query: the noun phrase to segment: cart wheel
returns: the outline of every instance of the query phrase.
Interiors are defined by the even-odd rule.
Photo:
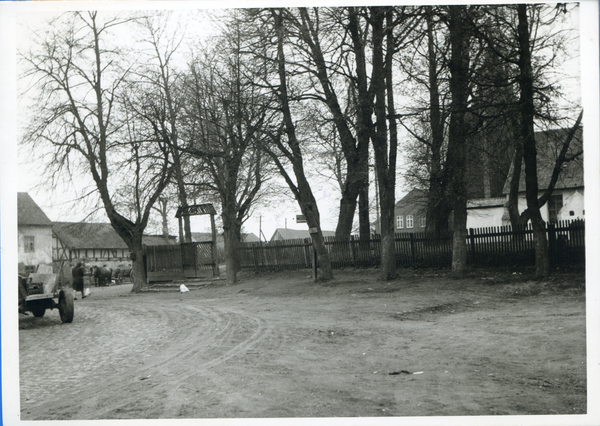
[[[40,318],[44,316],[46,309],[44,308],[38,308],[36,309],[32,309],[31,312],[33,313],[34,317]]]
[[[71,323],[73,319],[74,315],[74,300],[72,292],[68,291],[68,293],[61,289],[59,296],[59,300],[58,307],[62,323]]]

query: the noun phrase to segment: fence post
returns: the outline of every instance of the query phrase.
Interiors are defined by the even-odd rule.
[[[475,234],[473,228],[469,228],[469,235],[471,250],[471,258],[472,266],[475,266],[476,258]]]
[[[252,253],[253,261],[254,259],[255,272],[259,272],[259,261],[257,257],[260,253],[261,248],[262,244],[262,241],[259,241],[258,245],[254,244],[256,243],[251,243]]]
[[[414,267],[416,263],[416,258],[414,242],[414,233],[411,232],[409,235],[411,252],[411,266]]]
[[[549,248],[549,258],[551,265],[555,265],[556,249],[556,228],[555,223],[549,223],[551,222],[547,223],[547,228]]]
[[[307,268],[310,268],[312,263],[311,264],[312,261],[310,251],[310,247],[312,246],[311,242],[309,238],[304,238],[304,242],[305,264]]]
[[[350,244],[351,254],[351,259],[352,267],[356,267],[356,262],[355,243],[355,236],[351,234],[349,244]]]
[[[315,247],[314,249],[314,245],[311,244],[313,256],[312,257],[312,269],[314,282],[317,282],[318,280],[317,258],[317,253]]]

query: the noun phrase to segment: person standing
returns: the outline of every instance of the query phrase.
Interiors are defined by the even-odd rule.
[[[85,298],[84,279],[85,269],[81,262],[78,262],[74,268],[72,269],[73,287],[74,292],[80,291],[82,294],[82,299]]]

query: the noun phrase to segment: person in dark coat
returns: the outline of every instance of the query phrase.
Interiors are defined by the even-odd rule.
[[[73,285],[73,289],[75,292],[80,291],[82,294],[82,299],[86,297],[84,291],[85,291],[84,286],[84,279],[85,269],[81,262],[78,262],[72,270]]]

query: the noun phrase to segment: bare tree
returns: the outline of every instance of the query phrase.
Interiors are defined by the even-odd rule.
[[[325,246],[321,228],[319,209],[304,168],[303,154],[292,111],[292,103],[295,99],[296,94],[288,80],[290,73],[286,56],[286,41],[287,32],[285,24],[285,15],[289,12],[285,9],[270,9],[263,14],[255,16],[256,21],[267,25],[262,28],[263,36],[260,41],[264,50],[275,47],[274,57],[267,57],[265,52],[264,59],[275,66],[276,79],[265,81],[277,97],[281,121],[281,125],[271,134],[272,148],[267,150],[295,197],[303,214],[306,218],[321,272],[318,279],[325,281],[333,278],[330,256]],[[272,46],[266,35],[272,36],[275,40],[276,45]],[[295,182],[285,165],[290,163]]]
[[[450,111],[450,119],[448,149],[446,164],[449,173],[448,182],[449,192],[452,198],[453,216],[453,240],[452,273],[462,276],[466,271],[467,249],[466,250],[467,191],[465,179],[465,171],[468,143],[465,117],[467,113],[469,90],[469,65],[470,61],[469,50],[469,40],[470,34],[466,19],[466,6],[449,6],[449,34],[451,47],[450,70],[450,89],[452,100]]]
[[[300,8],[296,14],[290,9],[284,16],[290,27],[290,32],[297,40],[295,57],[305,55],[300,67],[305,70],[307,80],[314,80],[312,97],[326,105],[330,113],[330,121],[335,127],[344,159],[345,168],[341,188],[340,207],[336,235],[339,239],[349,239],[358,199],[360,194],[359,219],[360,234],[363,239],[369,237],[368,199],[368,137],[358,137],[355,110],[351,98],[346,100],[337,93],[341,91],[345,95],[349,92],[347,87],[350,83],[350,97],[357,92],[349,65],[356,62],[356,50],[365,46],[346,48],[344,38],[350,24],[343,9]]]
[[[174,24],[170,18],[169,14],[153,14],[144,16],[138,19],[141,32],[140,46],[146,44],[149,48],[143,57],[145,65],[137,74],[137,78],[148,85],[148,99],[153,102],[154,112],[153,123],[170,144],[173,167],[174,184],[176,185],[179,206],[184,208],[188,206],[188,195],[184,180],[184,166],[182,162],[182,151],[179,128],[182,114],[181,74],[177,72],[175,64],[177,51],[184,40],[185,36],[179,27],[174,28]],[[183,215],[183,242],[192,242],[190,216]]]
[[[228,30],[218,40],[214,48],[201,57],[196,58],[190,66],[190,72],[186,82],[186,113],[185,126],[188,145],[194,149],[185,152],[194,155],[195,150],[207,151],[216,149],[220,152],[220,156],[195,155],[196,170],[186,180],[202,194],[210,194],[219,201],[224,235],[227,282],[236,283],[239,267],[238,250],[243,222],[248,219],[253,207],[259,199],[264,184],[271,176],[263,149],[263,145],[266,137],[263,128],[270,126],[272,118],[272,95],[253,83],[253,75],[258,71],[252,68],[252,60],[246,61],[243,52],[244,38],[239,21],[233,16]],[[196,182],[191,181],[193,176],[197,178]]]
[[[559,22],[561,15],[568,13],[566,6],[555,8],[542,5],[514,5],[501,8],[493,7],[486,9],[487,15],[496,23],[500,23],[503,30],[499,31],[489,25],[474,27],[477,35],[487,43],[487,47],[502,63],[512,67],[512,74],[507,73],[503,81],[504,86],[516,85],[518,92],[518,100],[505,106],[518,114],[513,121],[516,134],[515,153],[513,157],[508,207],[513,226],[522,225],[530,221],[533,227],[536,251],[536,275],[541,277],[549,274],[549,261],[545,225],[539,209],[546,203],[553,191],[563,163],[574,160],[583,152],[570,150],[571,142],[580,125],[582,117],[581,112],[569,132],[564,132],[564,138],[559,144],[551,179],[540,197],[538,178],[538,157],[535,128],[546,123],[563,127],[568,120],[558,114],[556,108],[557,101],[562,96],[556,84],[549,81],[548,73],[556,66],[560,54],[565,54],[565,46],[569,39],[568,32],[552,27]],[[525,168],[525,180],[527,207],[520,215],[518,211],[517,199],[523,164]]]
[[[36,48],[21,55],[27,69],[25,76],[33,78],[38,108],[23,138],[24,143],[40,149],[51,149],[55,155],[49,169],[72,170],[70,166],[76,164],[92,176],[99,196],[112,226],[127,245],[132,254],[136,279],[132,291],[137,292],[147,283],[143,260],[142,236],[147,225],[151,209],[170,180],[172,172],[169,144],[161,135],[151,130],[143,120],[127,112],[126,105],[133,99],[127,96],[131,64],[124,61],[117,46],[111,46],[108,40],[111,31],[129,22],[128,18],[120,18],[94,12],[65,14],[48,25],[48,33],[36,36]],[[133,213],[129,218],[119,211],[123,197],[134,205]]]

